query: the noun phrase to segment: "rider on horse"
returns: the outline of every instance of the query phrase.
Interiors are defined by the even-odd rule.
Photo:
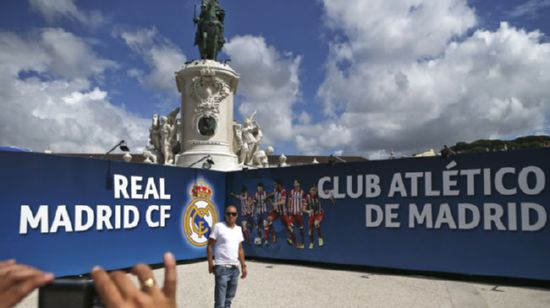
[[[194,22],[198,25],[195,38],[195,45],[198,46],[201,57],[201,59],[209,59],[216,60],[217,55],[222,48],[225,42],[224,33],[224,22],[225,12],[217,0],[201,0],[201,9],[200,16],[194,18]]]

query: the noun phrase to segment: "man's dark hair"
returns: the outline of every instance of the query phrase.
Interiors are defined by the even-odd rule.
[[[237,206],[233,205],[234,204],[230,204],[226,206],[224,212],[224,213],[228,211],[226,210],[231,207],[235,208],[236,212],[237,210]]]
[[[279,179],[275,179],[274,182],[278,185],[283,185],[281,180]]]
[[[264,186],[265,185],[261,182],[260,181],[257,185],[257,187],[262,187],[263,189]]]
[[[241,193],[248,192],[248,190],[246,186],[242,186],[241,191]]]

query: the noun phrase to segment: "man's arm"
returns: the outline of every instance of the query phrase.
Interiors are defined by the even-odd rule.
[[[287,208],[289,211],[292,207],[294,202],[293,201],[292,195],[291,193],[291,197],[287,199],[285,195],[285,198],[284,198],[286,202]]]
[[[256,204],[255,200],[256,201],[254,197],[250,197],[248,201],[248,202],[250,213],[254,213],[255,211]]]
[[[212,238],[209,238],[208,240],[207,253],[208,265],[209,273],[213,273],[214,271],[213,249],[213,247],[216,242],[217,241]]]
[[[247,277],[247,266],[245,262],[245,258],[244,251],[242,244],[242,242],[240,242],[239,245],[239,260],[241,264],[241,270],[242,276],[241,274],[241,279],[243,279]]]

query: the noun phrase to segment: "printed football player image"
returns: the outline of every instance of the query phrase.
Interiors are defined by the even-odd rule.
[[[254,197],[254,209],[255,221],[257,232],[257,236],[253,242],[257,245],[262,245],[262,237],[263,239],[263,244],[267,246],[268,230],[269,232],[268,224],[267,215],[268,217],[267,199],[268,195],[264,188],[264,184],[260,182],[257,186],[257,191]],[[263,232],[263,238],[262,235],[262,230]]]
[[[287,215],[286,202],[287,198],[285,189],[284,189],[280,180],[274,180],[274,191],[267,196],[273,199],[272,204],[272,209],[269,214],[267,218],[267,227],[269,235],[264,232],[264,238],[265,242],[270,234],[273,243],[277,243],[277,240],[273,225],[274,221],[280,218],[284,227],[287,223]]]
[[[253,230],[254,226],[252,214],[253,212],[254,198],[248,194],[248,189],[243,185],[240,195],[232,192],[229,194],[234,197],[240,201],[240,214],[239,216],[245,240],[249,245],[251,241],[250,238],[251,233]]]
[[[288,243],[300,249],[304,249],[304,216],[303,216],[305,209],[305,195],[304,191],[300,188],[300,180],[296,179],[293,182],[293,188],[289,194],[288,203],[288,219],[287,223],[288,235]],[[299,228],[301,241],[297,243],[294,231],[297,228]]]
[[[319,247],[323,247],[324,243],[321,230],[321,223],[324,217],[324,211],[322,208],[318,194],[317,187],[312,185],[306,197],[306,210],[309,214],[308,225],[309,245],[309,249],[313,249],[315,241],[314,240],[314,234],[317,230],[318,238],[318,243]]]

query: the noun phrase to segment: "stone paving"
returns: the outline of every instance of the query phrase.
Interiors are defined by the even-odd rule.
[[[550,307],[550,289],[527,287],[498,286],[479,283],[460,282],[429,277],[392,275],[353,271],[326,269],[304,266],[276,264],[266,262],[248,261],[249,277],[240,281],[233,307],[279,307],[283,308],[304,307],[418,307],[426,308],[433,307],[527,307],[531,308]],[[178,307],[213,307],[213,293],[214,285],[213,276],[208,274],[206,261],[178,266]],[[18,306],[32,308],[37,307],[37,291]],[[156,269],[155,273],[157,281],[163,281],[163,269]]]

